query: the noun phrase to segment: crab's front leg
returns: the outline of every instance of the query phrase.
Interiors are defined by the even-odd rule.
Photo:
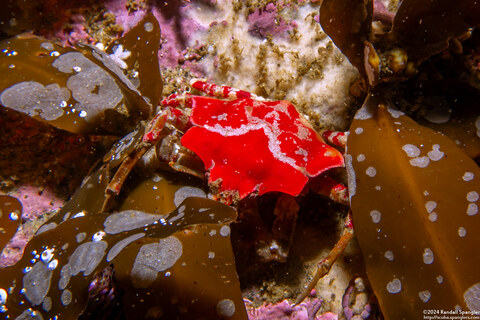
[[[337,259],[343,252],[353,237],[354,233],[351,211],[349,210],[343,222],[343,230],[340,238],[333,248],[326,257],[317,264],[316,270],[314,276],[302,291],[296,302],[297,305],[302,302],[309,294],[321,278],[328,274],[331,268]],[[326,173],[310,181],[309,186],[310,190],[322,195],[326,196],[338,203],[349,206],[348,189],[346,186],[332,178]],[[322,133],[323,138],[329,142],[340,147],[345,147],[348,133],[343,132],[326,131]]]
[[[181,111],[177,109],[167,107],[156,115],[145,128],[145,132],[132,151],[126,155],[112,178],[108,184],[105,191],[106,195],[102,208],[102,212],[106,212],[110,206],[112,200],[118,196],[127,177],[142,157],[147,156],[146,154],[151,148],[155,148],[153,154],[157,160],[165,162],[174,170],[184,172],[199,177],[203,178],[204,172],[202,164],[191,152],[180,145],[179,141],[183,133],[188,127],[188,117]]]
[[[349,211],[344,221],[343,232],[338,241],[333,248],[326,257],[317,264],[316,270],[314,276],[303,289],[301,293],[296,302],[297,305],[302,302],[309,294],[321,278],[328,274],[331,268],[339,256],[342,254],[354,235],[352,218],[351,211]]]

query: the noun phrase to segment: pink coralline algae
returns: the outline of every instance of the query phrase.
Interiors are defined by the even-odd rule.
[[[0,267],[3,267],[15,264],[21,257],[25,246],[34,234],[41,223],[40,220],[36,220],[48,213],[51,213],[56,211],[63,205],[64,201],[53,194],[53,192],[47,189],[40,190],[34,186],[20,186],[17,190],[10,195],[16,197],[22,204],[22,208],[21,221],[25,222],[6,247],[4,252],[0,257]]]
[[[322,303],[322,300],[314,298],[308,298],[303,303],[296,305],[285,300],[282,301],[276,304],[270,304],[261,306],[258,308],[254,308],[250,306],[250,301],[246,300],[246,304],[248,313],[248,319],[251,320],[338,320],[338,315],[331,312],[327,312],[321,315],[317,315]]]
[[[248,32],[252,35],[262,38],[266,38],[268,35],[273,36],[282,36],[286,34],[289,30],[293,29],[293,25],[286,22],[283,18],[278,16],[277,9],[273,3],[269,3],[264,9],[256,9],[253,13],[249,15],[247,20],[249,24]]]
[[[47,189],[39,190],[38,188],[31,186],[22,186],[12,195],[16,197],[21,201],[23,210],[22,217],[23,220],[30,220],[38,218],[45,214],[50,212],[57,211],[63,204],[64,200],[60,199],[53,194],[53,192]]]

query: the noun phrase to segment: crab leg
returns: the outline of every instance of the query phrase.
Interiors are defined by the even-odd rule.
[[[149,148],[145,146],[143,146],[135,150],[125,158],[118,168],[115,174],[109,183],[105,191],[105,198],[104,202],[102,206],[101,212],[106,212],[108,209],[112,200],[119,195],[124,182],[135,165],[138,161]]]
[[[347,140],[348,132],[326,130],[322,133],[322,137],[328,142],[332,144],[340,147],[345,148],[345,147]]]
[[[191,87],[212,97],[227,99],[231,100],[245,98],[259,100],[266,100],[263,98],[255,95],[255,94],[245,91],[227,86],[221,86],[203,81],[198,79],[191,79]]]
[[[354,233],[353,230],[353,224],[352,220],[351,211],[349,211],[345,219],[343,232],[339,240],[334,247],[327,256],[327,257],[317,264],[317,268],[315,274],[313,278],[303,290],[296,302],[296,305],[300,303],[308,296],[311,291],[315,286],[320,279],[327,274],[338,257],[341,255],[352,238]]]
[[[320,194],[326,196],[334,201],[349,206],[348,189],[344,184],[338,182],[330,176],[326,175],[321,175],[310,182],[309,186],[310,190],[314,191],[315,193]]]

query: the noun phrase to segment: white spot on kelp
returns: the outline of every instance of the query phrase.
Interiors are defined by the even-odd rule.
[[[366,158],[364,154],[359,154],[357,157],[357,161],[360,162],[364,161]]]
[[[61,303],[65,306],[69,305],[72,301],[72,292],[70,290],[66,289],[61,293]]]
[[[475,191],[471,191],[467,193],[466,197],[469,202],[474,202],[478,201],[479,197],[479,194]]]
[[[476,283],[466,290],[464,294],[464,301],[469,309],[471,310],[480,311],[480,283]]]
[[[467,212],[466,210],[467,215],[472,216],[477,214],[478,212],[478,205],[474,203],[470,203],[467,208]]]
[[[412,144],[405,144],[402,148],[402,150],[404,150],[408,157],[414,158],[419,156],[421,152],[419,148]]]
[[[389,106],[390,107],[387,107],[388,112],[390,113],[393,118],[398,118],[403,115],[404,115],[404,113],[400,111]]]
[[[429,248],[425,248],[423,255],[423,262],[426,264],[432,264],[434,260],[434,256],[433,251]]]
[[[345,162],[347,174],[348,181],[349,199],[351,202],[351,198],[356,194],[356,174],[352,164],[352,156],[346,152],[345,157]]]
[[[370,177],[374,177],[376,174],[377,173],[375,168],[371,166],[366,169],[366,174]]]
[[[187,186],[183,186],[176,191],[174,197],[174,205],[178,207],[186,198],[191,197],[200,197],[205,198],[206,194],[202,189],[194,187]]]
[[[463,227],[459,227],[458,232],[459,237],[465,237],[467,232],[465,228]]]
[[[70,91],[69,89],[61,87],[57,83],[45,85],[34,81],[26,81],[17,83],[3,91],[0,96],[0,102],[6,107],[26,114],[32,117],[38,116],[47,121],[55,120],[64,114],[64,110],[61,106],[62,102],[70,99]]]
[[[392,261],[394,260],[394,255],[392,251],[389,250],[385,252],[384,256],[387,260]]]
[[[432,151],[429,151],[427,154],[430,160],[434,161],[438,161],[443,158],[444,154],[444,152],[440,151],[440,145],[438,144],[434,144],[432,147]]]
[[[0,306],[3,306],[7,301],[8,295],[6,290],[2,288],[0,288]]]
[[[401,281],[399,279],[395,278],[392,281],[387,284],[386,288],[389,293],[394,294],[398,293],[401,291],[402,287]]]
[[[425,205],[425,207],[428,213],[430,213],[437,207],[437,203],[434,201],[428,201]]]
[[[470,172],[465,172],[462,178],[465,181],[470,181],[474,179],[474,173]]]
[[[430,159],[428,157],[424,156],[423,157],[419,157],[411,159],[410,162],[411,166],[422,168],[426,168],[429,164]]]
[[[217,303],[216,310],[217,314],[222,317],[231,317],[234,315],[235,311],[235,305],[233,301],[229,299],[223,299]]]
[[[381,219],[381,212],[380,212],[377,210],[372,210],[370,213],[371,218],[373,223],[379,223]]]
[[[171,236],[164,239],[160,239],[158,242],[147,244],[142,246],[137,255],[131,272],[132,281],[135,287],[146,288],[152,284],[156,279],[159,272],[165,271],[174,265],[183,253],[183,246],[180,240],[173,236]]]
[[[226,237],[230,235],[230,227],[226,225],[225,225],[221,227],[220,231],[220,235]]]
[[[418,294],[420,299],[425,303],[426,303],[430,300],[431,296],[431,295],[430,291],[426,290],[424,291],[419,292],[419,294]]]
[[[433,222],[437,221],[438,217],[438,214],[436,212],[432,212],[428,215],[428,219],[432,222]]]
[[[144,25],[144,29],[146,32],[150,32],[153,31],[154,27],[152,23],[150,22],[146,22]]]

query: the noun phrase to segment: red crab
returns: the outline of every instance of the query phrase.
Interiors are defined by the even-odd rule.
[[[318,176],[317,182],[309,186],[314,191],[327,196],[340,203],[348,205],[348,193],[346,187],[323,173],[332,168],[344,167],[344,160],[341,152],[325,143],[321,136],[295,108],[289,101],[268,101],[251,93],[225,86],[219,86],[194,79],[191,83],[191,87],[209,96],[181,95],[172,95],[161,102],[163,108],[148,125],[143,136],[141,145],[124,160],[108,188],[107,200],[119,192],[125,177],[138,159],[152,146],[156,146],[157,156],[167,161],[173,169],[202,177],[206,174],[195,164],[192,169],[192,150],[203,162],[210,187],[214,198],[228,204],[234,204],[250,195],[260,195],[274,191],[286,194],[277,200],[276,210],[293,211],[294,225],[298,208],[294,198],[302,192],[310,178]],[[339,241],[326,259],[320,262],[314,279],[304,291],[300,300],[306,296],[320,278],[328,272],[335,260],[341,253],[353,235],[350,212],[346,218],[344,231]],[[339,144],[344,136],[334,134],[331,142]],[[279,256],[285,260],[287,254],[283,251]],[[280,235],[292,241],[291,235]],[[268,247],[276,247],[270,243]]]

